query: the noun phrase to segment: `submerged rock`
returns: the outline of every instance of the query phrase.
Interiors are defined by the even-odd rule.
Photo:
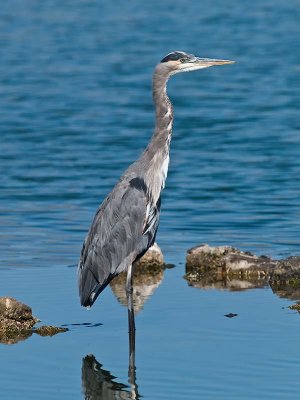
[[[233,318],[239,315],[235,313],[229,313],[224,315],[224,316],[228,318]]]
[[[53,326],[49,325],[50,326],[41,326],[35,329],[33,332],[36,333],[41,336],[53,336],[59,333],[65,332],[68,331],[68,328],[58,327]]]
[[[43,336],[47,336],[66,331],[66,328],[58,328],[50,326],[48,327],[41,327],[35,330],[33,327],[39,320],[32,315],[32,309],[27,305],[11,297],[0,297],[0,343],[13,344],[26,339],[34,333],[39,334]]]
[[[262,287],[269,284],[274,292],[281,297],[286,297],[295,299],[300,297],[300,257],[291,257],[281,260],[274,260],[265,256],[260,256],[247,252],[243,252],[238,249],[227,246],[214,247],[204,244],[188,250],[186,260],[186,271],[185,278],[191,286],[206,288],[210,287],[224,288],[232,290],[241,290],[258,287]]]

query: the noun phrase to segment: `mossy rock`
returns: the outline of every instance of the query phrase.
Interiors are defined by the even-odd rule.
[[[11,297],[0,297],[0,332],[10,331],[11,332],[25,331],[31,329],[39,320],[32,315],[32,311],[30,307],[23,303]]]
[[[264,278],[269,275],[271,270],[275,267],[276,262],[265,256],[257,256],[249,252],[243,252],[235,248],[228,246],[222,246],[214,247],[204,244],[188,250],[186,260],[186,275],[185,277],[190,279],[192,275],[200,274],[201,278],[201,274],[209,272],[213,274],[221,275],[225,275],[232,278],[248,279],[249,278]]]
[[[67,328],[48,326],[42,326],[34,330],[34,326],[39,320],[32,315],[32,309],[27,305],[11,297],[0,297],[0,342],[7,344],[14,344],[20,341],[29,338],[34,332],[42,336],[52,336],[58,333],[67,331]]]
[[[142,269],[142,268],[149,273],[153,270],[157,269],[157,270],[161,269],[162,266],[164,266],[164,261],[163,254],[159,246],[155,243],[154,244],[154,245],[150,247],[147,251],[134,265],[135,265],[135,269]]]

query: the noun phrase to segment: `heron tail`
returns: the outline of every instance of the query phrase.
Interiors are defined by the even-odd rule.
[[[97,298],[114,277],[116,275],[110,274],[103,279],[98,279],[100,278],[96,276],[91,269],[85,266],[80,263],[78,269],[78,281],[80,301],[81,305],[85,307],[89,307],[89,308],[93,305]]]

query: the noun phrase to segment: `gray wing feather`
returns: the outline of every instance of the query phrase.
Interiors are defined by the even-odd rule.
[[[160,202],[147,212],[147,206],[149,203],[146,187],[144,181],[140,178],[134,178],[129,181],[120,181],[114,189],[101,205],[96,214],[91,227],[83,245],[78,268],[78,279],[81,304],[85,306],[91,306],[101,292],[113,278],[144,254],[154,241],[159,221],[159,214]]]

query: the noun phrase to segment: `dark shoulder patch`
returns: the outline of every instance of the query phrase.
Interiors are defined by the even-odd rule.
[[[161,60],[161,63],[171,61],[176,61],[182,58],[186,57],[186,54],[182,52],[175,51],[175,52],[170,53]]]
[[[147,192],[147,187],[144,180],[142,178],[138,177],[137,177],[135,178],[134,178],[129,182],[131,187],[133,187],[141,191]]]

